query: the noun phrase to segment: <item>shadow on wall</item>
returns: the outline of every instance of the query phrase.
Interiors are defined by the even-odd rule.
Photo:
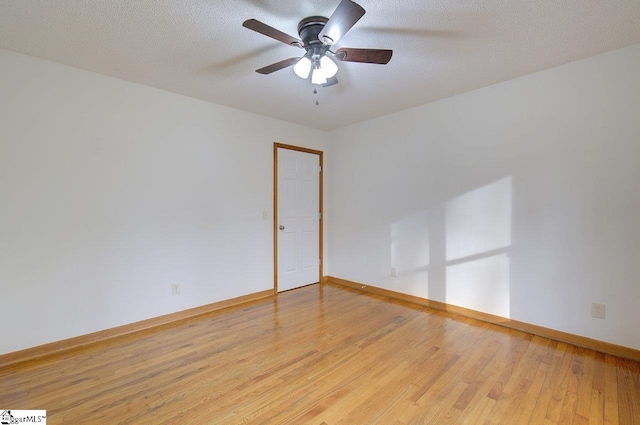
[[[423,211],[404,218],[390,225],[391,239],[391,275],[395,277],[394,285],[399,287],[402,292],[504,317],[510,318],[510,264],[509,253],[512,242],[512,177],[507,177]]]

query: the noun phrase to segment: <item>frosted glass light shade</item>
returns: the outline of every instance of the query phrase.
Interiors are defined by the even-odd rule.
[[[294,72],[301,78],[304,79],[308,78],[309,74],[311,70],[312,63],[310,59],[305,56],[300,59],[293,67]]]
[[[321,85],[326,83],[327,79],[324,74],[323,70],[321,68],[317,68],[313,70],[312,77],[312,84],[316,84]]]
[[[338,70],[338,66],[327,56],[323,56],[320,60],[320,68],[323,73],[325,78],[328,79],[336,75]]]

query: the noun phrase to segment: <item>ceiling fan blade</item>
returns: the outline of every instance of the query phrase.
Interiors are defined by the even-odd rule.
[[[301,59],[298,57],[292,57],[272,64],[262,68],[256,70],[257,73],[264,74],[266,75],[293,65]]]
[[[387,64],[391,59],[393,51],[386,49],[371,49],[349,48],[339,48],[334,55],[339,61],[379,64]]]
[[[338,83],[338,79],[334,76],[334,77],[329,78],[326,83],[322,84],[322,87],[329,87],[334,85]]]
[[[302,48],[303,44],[301,40],[298,39],[276,29],[262,22],[255,19],[247,19],[242,25],[247,28],[262,34],[281,42],[293,46]]]
[[[319,40],[326,45],[331,45],[337,42],[365,13],[365,10],[358,4],[350,0],[342,0],[331,16],[318,36]]]

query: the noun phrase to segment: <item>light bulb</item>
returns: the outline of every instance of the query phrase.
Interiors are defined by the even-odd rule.
[[[320,67],[326,79],[328,79],[336,75],[337,71],[338,71],[338,67],[334,61],[332,61],[329,57],[325,55],[320,60]]]
[[[321,68],[316,68],[313,70],[312,77],[312,84],[315,84],[320,85],[324,84],[328,81],[327,80]]]
[[[294,65],[293,70],[300,78],[304,79],[308,78],[309,74],[311,70],[311,65],[312,65],[311,61],[308,57],[304,56]]]

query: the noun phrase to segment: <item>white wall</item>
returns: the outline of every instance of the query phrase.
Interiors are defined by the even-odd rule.
[[[273,288],[272,220],[262,221],[262,210],[267,210],[271,218],[273,206],[273,141],[326,150],[325,133],[57,64],[0,50],[0,257],[0,291],[2,302],[0,326],[0,354]],[[170,295],[173,283],[181,283],[181,296]]]
[[[327,208],[330,275],[461,306],[604,341],[640,349],[640,99],[640,45],[636,45],[332,132],[331,161],[327,184]],[[606,303],[606,320],[590,317],[591,302]],[[398,277],[390,277],[390,267],[397,267]]]
[[[638,282],[640,258],[640,102],[640,45],[623,49],[329,133],[324,133],[123,81],[0,50],[0,289],[3,307],[0,323],[0,354],[272,288],[272,221],[261,220],[262,210],[272,211],[272,143],[276,141],[325,150],[325,270],[328,274],[640,349],[640,286]],[[591,301],[607,304],[607,320],[590,318]],[[182,295],[171,297],[170,284],[182,283]],[[390,267],[397,267],[398,277],[390,277]]]

